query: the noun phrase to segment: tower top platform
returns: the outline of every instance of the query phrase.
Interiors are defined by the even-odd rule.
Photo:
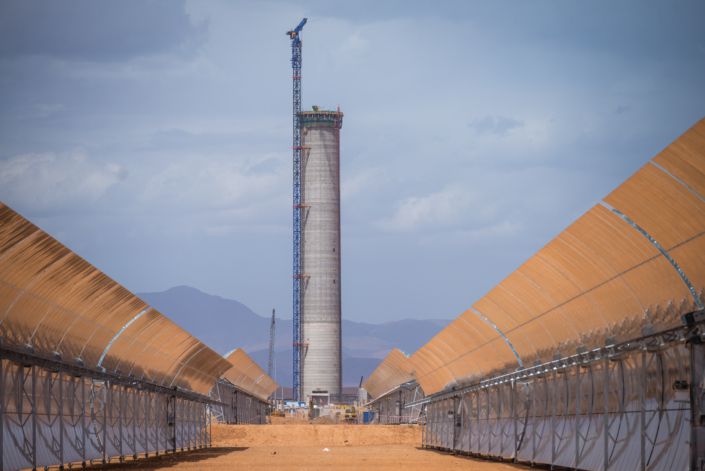
[[[322,110],[317,106],[313,106],[311,111],[303,111],[298,113],[299,121],[301,127],[333,127],[338,129],[342,129],[342,123],[343,113],[338,109],[337,111],[329,110]]]

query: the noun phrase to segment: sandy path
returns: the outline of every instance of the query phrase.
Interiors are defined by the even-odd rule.
[[[280,470],[284,471],[351,470],[394,470],[398,469],[440,471],[456,470],[483,471],[527,469],[522,467],[454,456],[418,448],[420,443],[420,429],[415,426],[383,426],[295,424],[266,425],[213,425],[213,448],[129,463],[115,468],[148,470],[170,468],[178,470]]]

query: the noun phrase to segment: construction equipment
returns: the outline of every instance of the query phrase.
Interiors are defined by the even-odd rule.
[[[301,225],[302,221],[301,182],[301,157],[302,153],[299,120],[299,114],[301,110],[301,83],[302,49],[300,34],[308,18],[304,18],[294,29],[286,33],[291,40],[292,55],[291,59],[293,87],[293,143],[292,147],[293,155],[293,392],[294,400],[298,401],[302,399],[301,382],[301,321],[302,303],[301,292],[303,273],[301,273]]]
[[[268,375],[272,378],[274,378],[275,374],[274,370],[275,366],[274,352],[275,336],[276,320],[275,313],[275,309],[272,309],[272,314],[270,327],[269,342],[268,370]]]
[[[346,407],[344,416],[345,422],[352,423],[358,422],[357,421],[357,411],[355,407],[356,406],[351,406],[347,408]]]

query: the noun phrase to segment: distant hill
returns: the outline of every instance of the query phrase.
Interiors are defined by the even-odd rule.
[[[194,288],[186,286],[177,286],[161,292],[137,293],[139,297],[220,353],[224,354],[236,347],[241,347],[248,351],[268,348],[269,319],[259,316],[246,306],[238,301],[204,293]],[[276,342],[286,348],[292,342]]]
[[[269,335],[270,316],[261,316],[239,301],[208,294],[189,286],[178,286],[162,292],[138,293],[142,299],[220,353],[224,354],[239,346],[249,353],[266,370]],[[357,386],[360,376],[368,376],[391,348],[397,347],[408,353],[413,353],[446,325],[448,320],[418,320],[409,319],[378,324],[373,324],[343,320],[343,385]],[[278,382],[285,386],[291,385],[292,320],[277,318],[275,346]]]

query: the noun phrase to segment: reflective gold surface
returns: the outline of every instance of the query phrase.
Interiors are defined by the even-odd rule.
[[[468,381],[490,373],[519,367],[510,347],[509,342],[525,364],[549,360],[555,355],[571,355],[579,348],[594,348],[603,345],[608,337],[618,340],[630,335],[638,335],[641,327],[649,323],[659,329],[678,324],[680,314],[696,307],[695,300],[683,278],[657,245],[611,209],[616,208],[647,233],[674,260],[700,297],[705,283],[705,120],[702,120],[655,157],[652,162],[645,165],[605,198],[606,205],[595,205],[473,305],[477,312],[466,311],[410,357],[418,380],[426,394],[434,393],[458,381]]]
[[[68,362],[125,374],[168,387],[179,387],[206,394],[220,375],[230,366],[227,361],[140,299],[79,256],[5,205],[0,202],[0,333],[7,344],[27,349]]]
[[[265,401],[275,392],[278,387],[277,383],[262,370],[256,362],[242,349],[236,349],[225,358],[232,366],[222,374],[222,378],[226,379],[236,386],[258,398]]]

